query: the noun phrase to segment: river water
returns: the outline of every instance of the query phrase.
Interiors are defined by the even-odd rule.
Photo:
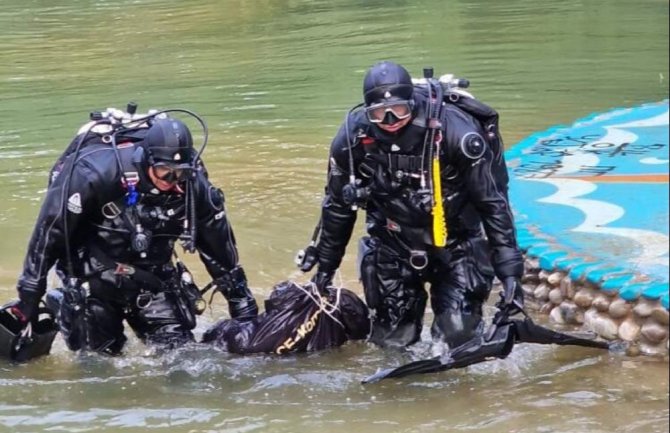
[[[275,283],[288,278],[304,280],[291,263],[296,250],[306,245],[318,216],[329,142],[348,109],[360,100],[364,70],[382,58],[401,62],[417,77],[425,66],[471,79],[471,92],[500,110],[502,130],[509,146],[532,132],[611,108],[668,98],[668,0],[509,0],[501,3],[482,0],[364,0],[218,0],[1,0],[0,13],[0,290],[2,300],[14,297],[14,286],[45,188],[47,169],[91,111],[136,101],[141,109],[181,107],[196,111],[207,119],[211,135],[205,158],[214,182],[224,188],[241,256],[255,294],[261,300]],[[58,338],[50,356],[19,367],[0,362],[0,432],[137,432],[344,432],[668,432],[668,361],[632,358],[585,349],[519,345],[509,358],[458,371],[362,386],[359,381],[380,367],[400,364],[411,355],[388,352],[360,343],[309,356],[236,358],[208,349],[189,346],[167,354],[155,353],[131,339],[125,357],[115,359],[69,353]],[[341,270],[340,282],[360,293],[355,270],[355,245],[353,241]],[[225,312],[220,298],[202,318],[198,332]],[[188,257],[199,283],[206,284],[208,278],[196,261]],[[431,350],[424,342],[416,351]]]

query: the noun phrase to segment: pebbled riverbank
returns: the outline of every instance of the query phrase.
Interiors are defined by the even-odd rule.
[[[528,298],[555,323],[582,325],[608,340],[626,340],[628,354],[667,355],[669,330],[668,239],[668,100],[629,108],[623,108],[592,115],[569,126],[558,126],[531,136],[517,144],[506,153],[510,174],[510,196],[516,216],[519,243],[526,255],[526,271],[524,287]]]

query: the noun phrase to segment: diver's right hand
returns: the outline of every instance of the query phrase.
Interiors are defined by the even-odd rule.
[[[524,307],[524,295],[520,278],[512,276],[503,278],[502,283],[502,290],[500,294],[501,298],[496,305],[501,310],[506,310],[509,316],[511,316],[523,311]]]
[[[299,268],[302,272],[307,272],[311,271],[318,262],[318,251],[315,245],[310,245],[304,250],[300,251],[296,257],[296,263]]]

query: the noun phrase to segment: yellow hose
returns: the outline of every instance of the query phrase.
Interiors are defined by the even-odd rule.
[[[442,196],[441,179],[440,173],[441,173],[439,158],[439,146],[434,156],[432,170],[433,189],[434,201],[432,210],[433,220],[433,233],[434,245],[440,247],[446,246],[447,232],[445,213]]]

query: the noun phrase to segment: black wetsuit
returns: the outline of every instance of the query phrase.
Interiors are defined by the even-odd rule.
[[[366,210],[366,226],[369,236],[361,240],[360,271],[367,302],[375,314],[371,341],[381,345],[408,345],[419,339],[427,296],[423,286],[430,284],[431,304],[436,317],[432,328],[434,337],[445,339],[452,347],[468,340],[481,328],[482,305],[489,295],[493,277],[521,276],[523,269],[522,255],[517,245],[512,215],[507,195],[507,175],[500,142],[492,143],[500,137],[489,136],[482,123],[456,104],[447,103],[442,110],[440,152],[442,193],[448,228],[447,247],[439,248],[433,243],[430,184],[430,155],[424,147],[426,128],[426,95],[416,90],[413,121],[396,134],[389,134],[369,122],[362,110],[353,111],[340,129],[331,146],[326,193],[322,210],[322,228],[317,246],[319,271],[332,273],[339,267],[354,226],[356,213],[348,203],[346,189],[350,181],[349,145],[353,143],[353,170],[359,183],[358,188],[361,204]],[[474,100],[463,100],[464,104],[480,104]]]
[[[172,258],[175,241],[183,231],[186,209],[184,191],[159,192],[149,180],[143,150],[138,143],[126,142],[118,146],[120,165],[111,146],[94,137],[80,152],[70,176],[73,153],[54,172],[33,233],[18,286],[19,296],[25,302],[34,304],[45,295],[47,273],[54,264],[67,275],[65,237],[69,239],[72,268],[74,280],[64,288],[65,302],[61,302],[59,322],[66,341],[71,349],[89,348],[96,351],[118,353],[126,340],[122,323],[125,318],[137,335],[144,340],[159,343],[176,343],[193,340],[191,330],[195,325],[182,291],[178,290],[179,280]],[[245,274],[239,264],[235,240],[225,212],[223,193],[209,182],[202,167],[193,182],[197,234],[195,245],[210,275],[215,279],[226,280],[228,286],[225,291],[232,317],[255,316],[257,311],[256,303],[247,287]],[[84,293],[85,314],[77,315],[72,301],[74,286]],[[136,202],[128,198],[133,188],[127,185],[135,180]],[[138,226],[149,242],[137,242]]]

